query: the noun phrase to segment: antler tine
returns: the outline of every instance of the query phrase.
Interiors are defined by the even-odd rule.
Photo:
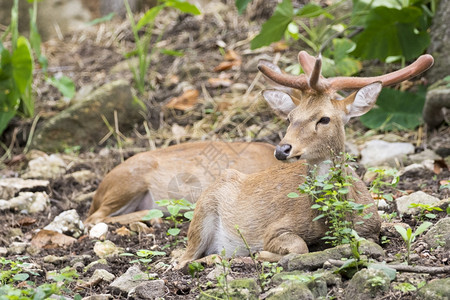
[[[315,57],[310,55],[305,51],[300,51],[298,55],[298,60],[304,72],[308,77],[311,75],[316,59]]]
[[[295,76],[286,74],[279,73],[275,71],[266,65],[261,62],[258,66],[259,71],[274,82],[287,87],[290,87],[302,90],[309,88],[308,83],[307,77],[303,74],[299,76]]]
[[[434,61],[433,56],[426,54],[419,57],[415,62],[408,66],[394,72],[379,76],[373,77],[363,77],[359,78],[355,77],[338,77],[327,79],[332,89],[336,90],[345,89],[354,89],[361,88],[367,85],[376,81],[381,81],[384,87],[385,86],[393,85],[416,76],[429,69],[433,65]]]
[[[322,59],[321,54],[319,54],[315,61],[314,67],[310,76],[309,77],[309,85],[312,89],[320,92],[325,90],[326,89],[325,82],[320,80],[321,71],[322,63]]]

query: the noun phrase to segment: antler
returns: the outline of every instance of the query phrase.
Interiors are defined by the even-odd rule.
[[[427,70],[433,65],[434,61],[433,57],[428,54],[420,56],[415,62],[408,66],[397,71],[380,76],[370,77],[337,77],[326,79],[321,76],[321,68],[322,62],[320,54],[316,59],[304,51],[300,51],[298,58],[299,62],[305,73],[298,76],[289,75],[277,72],[262,63],[258,64],[258,69],[268,78],[281,85],[302,90],[311,89],[319,92],[323,92],[327,90],[331,90],[335,91],[343,89],[357,89],[377,81],[381,81],[384,87],[395,84],[411,78],[418,75]]]

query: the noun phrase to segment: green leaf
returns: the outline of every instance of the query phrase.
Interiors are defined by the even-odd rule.
[[[76,91],[74,82],[68,77],[66,76],[61,76],[60,78],[53,77],[49,77],[46,81],[58,89],[61,93],[66,99],[72,99],[74,96]]]
[[[300,17],[311,18],[315,18],[321,15],[323,15],[327,17],[331,19],[335,18],[320,6],[316,4],[310,3],[309,3],[305,5],[295,14]]]
[[[314,204],[310,207],[313,209],[317,209],[321,208],[321,205],[317,204]]]
[[[420,235],[421,234],[431,226],[434,224],[430,222],[425,221],[427,222],[423,222],[415,231],[413,235],[415,237]]]
[[[252,0],[236,0],[235,3],[237,9],[239,14],[242,14],[245,10],[247,6],[251,1]]]
[[[148,10],[144,15],[138,22],[136,25],[136,30],[139,30],[148,24],[154,21],[156,17],[159,13],[165,6],[166,5],[158,5]]]
[[[13,68],[13,77],[18,88],[20,94],[24,94],[26,90],[31,84],[33,64],[30,47],[28,40],[24,37],[20,36],[17,41],[17,46],[15,51],[11,56],[11,61]]]
[[[176,236],[180,233],[180,229],[178,228],[170,228],[167,232],[169,235]]]
[[[100,18],[97,18],[87,23],[88,26],[90,26],[105,22],[110,21],[115,15],[115,13],[113,12],[110,13]]]
[[[284,0],[278,4],[272,16],[268,21],[263,24],[260,32],[251,42],[251,49],[254,49],[269,45],[273,42],[279,41],[282,38],[287,27],[292,20],[294,15],[292,4],[290,0]]]
[[[194,211],[189,211],[184,213],[184,217],[189,220],[192,220],[194,215]]]
[[[321,214],[319,215],[312,220],[315,221],[316,221],[326,216],[323,214]]]
[[[15,281],[24,281],[28,279],[29,278],[29,274],[25,273],[17,273],[19,274],[15,274],[12,279]]]
[[[173,7],[178,9],[179,10],[184,13],[187,13],[195,15],[200,15],[201,13],[199,9],[194,5],[184,0],[169,0],[165,2],[167,6]]]
[[[406,229],[399,225],[395,225],[394,227],[399,234],[400,234],[404,241],[407,241],[408,239],[408,237]]]
[[[429,213],[425,214],[426,217],[430,219],[435,219],[436,217],[436,215],[431,213]]]
[[[160,49],[160,52],[166,55],[175,56],[176,56],[180,57],[184,55],[184,52],[183,51],[179,51],[167,49]]]
[[[7,110],[9,111],[0,111],[0,137],[6,128],[10,121],[15,115],[16,114],[16,110],[12,109]],[[0,94],[0,99],[2,99],[1,95]]]
[[[373,129],[381,128],[385,130],[392,130],[396,128],[403,129],[413,129],[422,123],[422,110],[425,102],[426,88],[421,85],[416,93],[408,92],[404,92],[392,89],[384,88],[381,92],[376,103],[377,107],[374,108],[366,114],[360,117],[361,122],[367,127]]]
[[[290,193],[286,196],[289,198],[296,198],[300,197],[297,193],[293,192]]]
[[[172,216],[177,216],[181,208],[179,207],[181,206],[175,205],[168,205],[167,208],[169,212]]]
[[[158,209],[152,209],[141,219],[145,221],[151,220],[157,218],[162,218],[164,215],[162,211]]]
[[[430,39],[428,34],[425,30],[419,31],[417,27],[422,11],[416,7],[407,7],[400,9],[382,7],[378,7],[371,10],[366,21],[366,27],[363,32],[353,38],[357,45],[352,54],[358,57],[366,59],[379,59],[384,60],[389,56],[395,56],[402,55],[408,60],[415,58],[423,52],[429,44]]]
[[[166,206],[170,204],[171,203],[170,200],[166,199],[164,199],[162,200],[156,201],[156,203],[160,206]]]

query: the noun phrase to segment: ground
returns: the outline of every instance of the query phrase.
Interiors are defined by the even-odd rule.
[[[224,59],[219,45],[225,45],[224,49],[235,49],[242,59],[242,66],[223,73],[229,79],[250,86],[257,75],[252,59],[263,54],[275,55],[273,47],[253,52],[248,51],[250,38],[258,31],[258,23],[249,23],[248,16],[238,17],[233,10],[228,10],[222,17],[212,14],[200,18],[173,15],[173,21],[160,24],[157,30],[166,29],[162,39],[165,48],[186,51],[183,58],[157,54],[150,69],[149,82],[153,87],[142,99],[150,109],[146,117],[152,133],[152,146],[161,146],[198,139],[202,137],[242,140],[260,140],[276,144],[283,134],[286,124],[273,116],[266,106],[260,102],[256,104],[240,103],[242,93],[237,100],[230,87],[215,88],[207,83],[209,78],[219,78],[218,73],[212,70]],[[89,169],[98,176],[82,185],[69,177],[61,177],[50,182],[51,208],[40,214],[26,215],[16,212],[4,211],[0,213],[0,224],[5,234],[0,237],[0,247],[6,247],[14,241],[28,240],[41,228],[62,211],[75,208],[83,220],[87,217],[90,201],[78,203],[72,200],[80,195],[95,191],[104,175],[120,162],[120,152],[126,158],[149,147],[149,139],[144,126],[138,123],[135,130],[126,137],[123,148],[119,152],[113,138],[89,151],[68,150],[67,158],[78,157],[70,167],[70,172]],[[62,40],[52,40],[44,43],[44,50],[50,62],[50,71],[55,73],[62,72],[74,80],[78,91],[87,86],[97,87],[118,78],[124,78],[132,82],[132,73],[123,70],[113,71],[113,67],[125,60],[123,54],[133,49],[133,39],[128,22],[116,20],[111,23],[103,24],[73,33]],[[110,223],[108,238],[127,253],[134,253],[141,249],[167,252],[166,256],[154,258],[150,264],[141,266],[165,281],[167,292],[164,299],[194,299],[199,293],[198,284],[204,290],[208,289],[208,281],[216,281],[205,277],[214,267],[207,267],[195,281],[188,275],[166,267],[171,264],[171,251],[184,248],[188,223],[184,223],[178,236],[168,236],[167,231],[172,224],[166,222],[150,226],[149,232],[125,236],[119,234],[122,225]],[[131,266],[130,261],[134,259],[128,256],[115,256],[107,259],[107,266],[98,265],[84,272],[83,267],[98,259],[93,250],[96,240],[83,236],[67,248],[44,249],[28,255],[30,261],[39,265],[44,271],[59,270],[81,260],[77,270],[83,280],[87,280],[97,268],[104,268],[118,277]],[[13,143],[12,151],[3,162],[0,176],[13,177],[22,174],[26,167],[27,156],[22,154],[33,121],[16,118],[2,137],[2,142],[7,145]],[[441,181],[449,178],[449,171],[444,169],[441,173],[416,173],[401,177],[397,190],[392,190],[394,197],[420,190],[442,199],[449,197],[448,190],[439,189]],[[68,106],[55,89],[44,82],[38,75],[35,82],[37,111],[43,121]],[[164,109],[163,105],[172,98],[181,95],[176,86],[182,82],[187,82],[202,93],[203,100],[187,112]],[[413,246],[418,256],[414,262],[418,265],[436,266],[449,264],[448,254],[441,249],[430,251],[422,247],[420,241]],[[69,285],[71,297],[78,292],[82,297],[109,292],[116,299],[126,299],[126,295],[108,288],[109,283],[103,282],[86,288],[75,282]],[[436,136],[449,136],[448,127],[429,134],[418,142],[417,134],[422,128],[412,132],[394,132],[398,139],[413,142],[418,152],[423,149],[423,144]],[[256,271],[252,262],[245,259],[234,259],[231,264],[231,277],[256,277]],[[399,260],[399,254],[405,254],[405,247],[399,235],[391,235],[389,243],[382,244],[387,254],[387,262]],[[369,134],[367,130],[356,120],[349,125],[349,140]],[[284,58],[294,59],[300,49],[300,45],[293,45],[282,52],[282,65],[288,64]],[[383,299],[413,299],[413,293],[392,290]],[[171,128],[175,123],[186,130],[181,137],[176,137]],[[256,82],[255,92],[249,90],[251,99],[256,99],[257,91],[264,85],[261,80]],[[48,281],[44,273],[30,278],[38,284]],[[50,255],[64,257],[60,261],[51,263],[44,259]],[[416,220],[394,217],[393,221],[402,221],[414,226]],[[338,298],[342,298],[342,290],[336,289],[331,293]],[[442,211],[433,222],[447,215]],[[104,148],[110,149],[107,155],[99,152]],[[8,254],[8,259],[17,259],[18,255]],[[212,110],[218,114],[212,116],[208,111]],[[436,278],[444,275],[431,275]]]

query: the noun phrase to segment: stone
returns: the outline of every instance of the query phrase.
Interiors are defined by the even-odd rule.
[[[355,274],[344,291],[344,300],[358,300],[375,299],[379,299],[389,290],[390,286],[390,279],[382,270],[374,269],[362,269]]]
[[[219,266],[215,266],[213,270],[208,273],[206,277],[209,280],[215,280],[223,273],[223,269],[222,267],[218,265]],[[226,278],[228,282],[229,281],[232,281],[234,278],[230,275],[228,274]]]
[[[102,114],[108,120],[109,124],[114,124],[114,111],[117,111],[118,124],[121,132],[126,135],[128,131],[143,118],[140,112],[146,108],[134,98],[132,94],[130,85],[127,81],[121,80],[108,83],[98,89],[92,93],[82,101],[77,103],[50,119],[45,121],[42,127],[37,131],[31,147],[51,152],[62,151],[68,148],[80,145],[82,149],[86,149],[97,144],[105,135],[109,133],[109,130],[102,118]]]
[[[65,211],[58,215],[54,219],[51,223],[44,227],[44,229],[54,231],[61,233],[70,235],[76,238],[82,235],[84,229],[84,225],[75,209]]]
[[[26,249],[29,245],[29,243],[23,242],[12,242],[9,247],[8,249],[8,253],[18,255],[24,254]]]
[[[430,149],[425,149],[424,151],[414,154],[409,155],[409,159],[414,163],[421,163],[426,160],[438,160],[443,159],[432,150]]]
[[[113,299],[113,296],[110,294],[96,294],[98,295],[93,295],[82,298],[82,300],[108,300]]]
[[[91,228],[89,232],[89,237],[92,239],[101,239],[101,240],[105,239],[108,232],[108,225],[104,223],[100,222],[101,223],[98,223]]]
[[[31,213],[35,213],[44,211],[50,204],[50,199],[46,192],[20,192],[18,196],[13,198],[9,200],[0,200],[0,210],[8,210],[12,209],[17,211],[21,211]]]
[[[4,256],[3,257],[7,255],[8,251],[9,250],[5,247],[0,247],[0,256]]]
[[[144,299],[156,299],[156,298],[164,296],[166,293],[166,288],[164,280],[157,279],[159,280],[152,280],[144,282],[140,284],[135,288],[134,293],[137,297]]]
[[[440,246],[445,246],[446,242],[450,236],[450,217],[446,217],[441,219],[435,224],[431,227],[429,229],[423,236],[424,241],[428,244],[430,248],[436,249]]]
[[[108,240],[101,242],[96,242],[93,249],[96,255],[101,258],[105,258],[111,256],[117,255],[123,252],[123,248],[118,247],[112,242]]]
[[[45,191],[49,189],[49,184],[50,184],[48,180],[39,180],[16,178],[0,178],[0,199],[11,199],[20,192],[25,191]]]
[[[45,262],[48,263],[57,264],[65,262],[69,260],[69,257],[67,256],[62,256],[48,255],[43,258],[44,263]]]
[[[361,159],[360,163],[366,166],[380,166],[387,165],[396,166],[398,162],[402,162],[406,160],[408,154],[414,153],[414,146],[410,143],[399,143],[401,142],[391,143],[380,140],[372,140],[366,143],[361,151]]]
[[[100,278],[102,281],[109,282],[110,282],[114,280],[116,276],[104,269],[96,269],[90,279],[89,282],[97,282]]]
[[[67,174],[63,177],[66,179],[71,178],[81,185],[85,185],[87,183],[96,179],[97,179],[97,175],[93,172],[89,170],[81,170],[68,174]]]
[[[228,294],[231,299],[240,299],[255,300],[259,299],[258,295],[262,292],[255,278],[241,278],[228,282],[229,289]],[[198,299],[206,300],[207,299],[211,299],[211,297],[221,299],[225,297],[223,290],[218,288],[207,290],[207,295],[201,293]]]
[[[109,286],[112,288],[117,289],[123,292],[128,293],[133,292],[136,287],[152,278],[157,277],[157,274],[149,274],[145,273],[140,270],[139,266],[133,265],[121,276],[115,279]]]
[[[450,299],[450,278],[446,278],[442,279],[436,279],[429,282],[423,287],[418,291],[418,299],[427,300],[446,300]]]
[[[403,216],[405,214],[410,215],[414,215],[418,214],[420,210],[418,208],[414,208],[408,207],[413,203],[420,204],[435,205],[441,201],[437,198],[427,194],[421,191],[417,191],[417,192],[398,198],[395,201],[397,209],[399,216]]]
[[[314,297],[314,299],[322,297],[326,298],[327,292],[327,287],[328,283],[324,275],[325,273],[327,277],[331,278],[330,274],[334,277],[339,277],[339,275],[333,274],[330,272],[318,272],[314,274],[309,273],[300,271],[295,271],[291,272],[284,272],[277,274],[272,278],[271,283],[279,285],[290,281],[305,284],[312,293]]]
[[[350,245],[341,245],[321,251],[320,251],[303,254],[289,254],[285,256],[279,261],[279,265],[281,265],[285,271],[302,270],[315,270],[322,267],[325,262],[330,259],[339,260],[343,258],[348,258],[352,256]],[[360,253],[375,258],[385,257],[384,250],[377,244],[363,239],[359,248]]]
[[[47,155],[39,157],[29,161],[28,166],[26,173],[22,175],[22,178],[53,179],[59,178],[61,176],[66,172],[66,164],[60,156],[56,154],[50,154],[52,155]]]
[[[316,299],[310,289],[304,283],[292,281],[284,282],[278,286],[269,290],[268,295],[265,299],[270,300],[295,300],[299,299],[306,300],[312,300]]]

